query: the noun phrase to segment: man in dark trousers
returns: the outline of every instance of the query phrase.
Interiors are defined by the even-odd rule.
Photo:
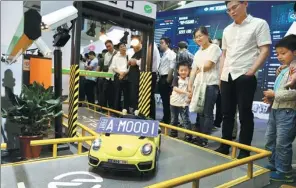
[[[149,118],[156,119],[156,105],[155,96],[157,81],[157,69],[160,62],[160,54],[157,46],[155,42],[154,43],[153,57],[152,64],[152,78],[151,93],[150,110]]]
[[[99,96],[100,96],[99,103],[102,106],[112,108],[114,107],[114,85],[113,80],[112,80],[109,78],[104,78],[100,81],[102,81],[102,90],[98,92],[101,92]],[[105,43],[105,48],[106,46],[107,51],[104,56],[104,62],[101,69],[104,72],[111,72],[113,71],[109,70],[110,66],[112,63],[114,59],[114,57],[117,53],[117,52],[114,48],[113,42],[111,40],[107,40]]]
[[[170,104],[170,96],[172,91],[172,87],[173,71],[175,67],[176,61],[176,53],[169,48],[171,42],[169,38],[164,37],[160,39],[160,48],[163,53],[163,55],[161,58],[158,68],[159,81],[158,82],[158,90],[160,94],[162,100],[163,108],[163,117],[161,121],[165,123],[169,124],[171,119]]]
[[[95,104],[95,93],[96,81],[96,77],[85,76],[85,92],[87,97],[87,101],[92,104]],[[90,51],[88,54],[90,60],[89,62],[85,64],[85,70],[92,71],[96,71],[98,64],[99,63],[97,57],[96,59],[96,55],[94,51]]]
[[[241,128],[239,138],[239,142],[247,145],[251,145],[254,129],[254,117],[252,109],[253,100],[257,85],[256,73],[258,70],[264,63],[269,54],[271,39],[269,26],[266,21],[247,14],[248,1],[226,1],[227,12],[234,21],[224,29],[222,43],[222,49],[223,51],[221,61],[221,88],[222,110],[223,115],[222,134],[222,139],[232,140],[232,135],[237,105],[239,110],[239,116],[241,124]],[[230,145],[221,144],[221,146],[215,151],[225,154],[229,154]],[[241,150],[237,158],[240,159],[250,156],[250,152],[245,150]]]
[[[134,41],[135,40],[138,40],[138,44],[134,45],[133,47],[134,53],[129,61],[129,68],[128,79],[129,97],[130,95],[129,101],[129,105],[130,107],[129,112],[131,112],[131,113],[138,109],[138,104],[139,96],[138,98],[139,93],[139,89],[140,73],[140,69],[142,57],[142,44],[141,37],[139,36],[133,36]]]

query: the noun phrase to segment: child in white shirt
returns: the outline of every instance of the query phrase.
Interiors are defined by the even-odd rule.
[[[186,61],[181,61],[177,66],[177,68],[179,76],[175,77],[173,81],[173,91],[170,97],[171,113],[171,125],[177,126],[178,124],[178,118],[180,113],[180,117],[181,115],[183,125],[185,128],[191,130],[191,123],[189,117],[189,106],[191,95],[188,91],[189,77],[190,67],[189,69],[190,64]],[[171,130],[171,134],[169,134],[173,137],[178,137],[178,132],[175,130]],[[187,141],[191,141],[192,137],[191,135],[186,134],[185,136],[185,140]]]

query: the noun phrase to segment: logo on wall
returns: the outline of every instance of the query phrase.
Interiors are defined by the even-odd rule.
[[[145,13],[149,13],[148,14],[152,13],[152,7],[149,5],[145,5],[144,8]]]

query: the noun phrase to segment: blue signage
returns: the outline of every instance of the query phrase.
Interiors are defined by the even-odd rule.
[[[97,127],[97,132],[100,133],[113,133],[131,135],[149,137],[157,137],[158,135],[159,121],[149,120],[133,119],[119,118],[105,117],[101,117],[99,121],[99,123]]]

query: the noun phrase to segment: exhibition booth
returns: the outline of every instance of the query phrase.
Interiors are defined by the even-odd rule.
[[[272,153],[265,150],[263,136],[269,116],[270,106],[262,102],[263,92],[274,87],[277,69],[280,65],[277,59],[274,45],[288,33],[294,33],[296,19],[293,7],[295,2],[281,1],[267,1],[249,2],[248,11],[251,15],[264,19],[269,25],[272,39],[271,52],[263,67],[256,74],[258,82],[252,109],[255,117],[255,134],[252,146],[241,144],[236,140],[230,141],[221,138],[221,129],[214,131],[212,135],[206,135],[196,131],[163,123],[159,120],[162,116],[162,100],[157,90],[155,95],[156,111],[156,120],[149,118],[152,83],[152,72],[155,43],[159,48],[161,37],[169,37],[171,41],[170,48],[177,51],[179,41],[187,41],[189,53],[195,54],[199,49],[192,36],[193,31],[202,25],[208,29],[210,38],[221,40],[225,27],[234,21],[226,13],[227,8],[224,2],[214,1],[192,2],[173,10],[159,12],[156,3],[144,1],[40,1],[40,11],[30,9],[25,11],[22,1],[1,1],[1,158],[1,188],[79,187],[83,188],[118,187],[147,187],[151,188],[174,187],[242,187],[259,188],[270,185],[269,170],[263,167],[264,163]],[[134,36],[141,36],[142,50],[140,66],[139,97],[139,108],[130,114],[126,108],[121,111],[79,100],[80,82],[81,76],[110,79],[114,79],[115,73],[84,70],[80,69],[81,57],[93,50],[99,58],[106,49],[105,42],[110,39],[115,46],[120,43],[126,43],[128,55],[134,55],[133,40]],[[209,149],[169,136],[170,130],[176,130],[182,135],[191,135],[209,140]],[[213,151],[219,143],[231,146],[230,154],[226,155]],[[252,153],[249,157],[238,159],[237,155],[240,150],[248,151]],[[189,114],[191,120],[196,118],[196,113]]]

